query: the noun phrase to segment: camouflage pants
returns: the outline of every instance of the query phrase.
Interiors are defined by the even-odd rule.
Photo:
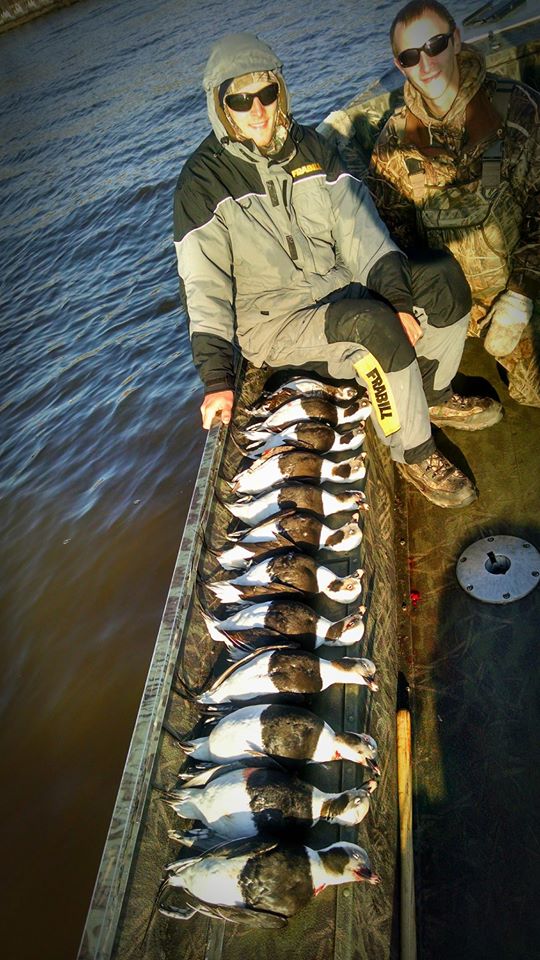
[[[518,344],[512,352],[504,357],[497,358],[497,362],[507,371],[509,383],[508,388],[510,397],[520,404],[540,407],[540,301],[536,301],[532,319],[525,329]],[[486,328],[481,329],[482,318],[484,309],[474,304],[468,334],[472,336],[480,337]]]

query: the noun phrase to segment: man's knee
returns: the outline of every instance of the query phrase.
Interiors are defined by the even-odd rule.
[[[453,325],[470,312],[472,299],[469,285],[458,261],[447,251],[427,250],[411,258],[411,267],[413,296],[415,305],[423,308],[427,315],[429,325],[437,327],[444,327]]]
[[[325,334],[329,343],[346,342],[358,343],[372,354],[379,362],[385,373],[406,369],[415,359],[415,352],[408,339],[395,312],[386,304],[380,301],[366,298],[359,300],[342,300],[330,304],[327,311],[325,325]]]

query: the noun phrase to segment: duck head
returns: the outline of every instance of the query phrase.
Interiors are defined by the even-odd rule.
[[[360,823],[368,813],[371,793],[377,788],[377,781],[373,779],[365,782],[361,787],[344,791],[325,803],[323,807],[323,816],[334,823],[342,825],[354,826]]]
[[[377,756],[377,743],[372,737],[365,733],[359,734],[351,732],[344,732],[340,734],[336,734],[336,752],[335,759],[345,759],[368,766],[375,775],[380,775],[380,770],[376,762]]]
[[[323,587],[324,592],[329,598],[341,603],[353,603],[358,599],[362,591],[362,578],[365,570],[359,569],[350,575],[340,578],[332,578]]]
[[[325,642],[333,643],[337,646],[347,646],[361,640],[364,633],[364,628],[363,615],[366,610],[365,606],[360,606],[357,612],[342,619],[336,622],[328,629]]]
[[[348,522],[340,528],[333,530],[326,528],[323,543],[326,548],[334,550],[338,552],[347,552],[357,547],[360,543],[362,539],[362,531],[358,522],[358,514],[355,514],[351,521]]]
[[[346,673],[358,683],[366,685],[374,692],[378,690],[378,685],[376,681],[376,666],[372,661],[366,658],[349,658],[345,657],[335,663],[337,667],[342,667]]]
[[[380,878],[372,871],[369,857],[365,849],[353,843],[341,841],[318,852],[328,877],[327,881],[328,885],[344,883],[354,881],[363,881],[375,884],[380,883]]]
[[[332,470],[332,475],[331,479],[337,482],[355,482],[362,479],[366,476],[366,453],[360,455],[333,465]]]
[[[355,502],[358,510],[368,511],[369,509],[365,493],[362,491],[351,489],[352,490],[341,491],[337,491],[334,495],[337,501],[343,502],[344,504],[348,503],[351,499]]]

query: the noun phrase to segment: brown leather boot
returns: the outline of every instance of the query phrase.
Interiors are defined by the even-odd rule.
[[[477,490],[469,478],[437,450],[426,459],[414,464],[399,463],[395,464],[405,479],[412,484],[431,502],[443,508],[469,506],[477,498]]]

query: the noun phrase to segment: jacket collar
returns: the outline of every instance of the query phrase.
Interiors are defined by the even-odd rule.
[[[234,157],[266,169],[276,166],[284,166],[293,159],[297,151],[297,144],[301,138],[301,129],[291,117],[290,129],[284,144],[280,151],[273,155],[263,155],[252,141],[234,141],[225,136],[221,136],[220,143],[223,149]]]

